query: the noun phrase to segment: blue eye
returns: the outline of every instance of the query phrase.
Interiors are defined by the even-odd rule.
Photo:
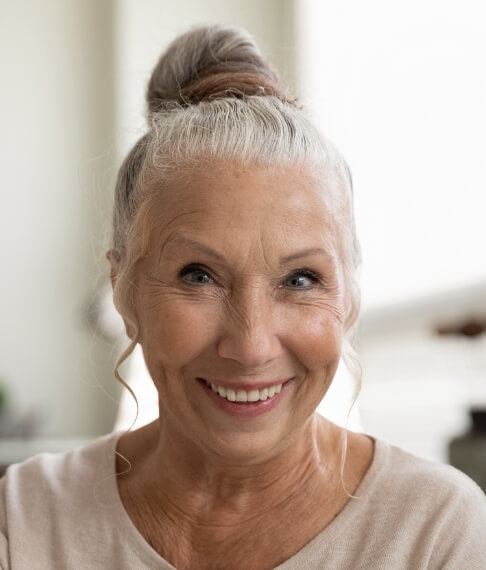
[[[311,280],[313,284],[317,283],[321,281],[319,275],[312,271],[307,269],[303,269],[297,271],[290,276],[289,279],[294,280],[299,279],[303,276]],[[306,286],[308,287],[296,287],[302,289],[307,289],[311,287]]]
[[[212,278],[207,270],[201,266],[192,264],[184,267],[179,273],[179,277],[182,278],[189,274],[194,274],[198,276],[197,280],[188,281],[184,280],[185,283],[198,286],[196,284],[204,285],[209,283],[208,279],[205,279],[205,275],[210,281]],[[290,287],[296,289],[301,289],[306,290],[311,288],[314,284],[322,282],[322,279],[319,274],[309,269],[300,269],[291,274],[288,280],[298,280],[304,277],[312,281],[312,285],[308,286],[304,286]]]
[[[178,273],[181,278],[188,274],[194,273],[198,273],[204,275],[209,276],[209,273],[207,271],[196,265],[190,265],[185,267]],[[200,278],[197,282],[201,284],[204,284],[208,282],[203,282]],[[196,283],[194,280],[190,283],[194,284]],[[187,281],[184,282],[188,283]]]

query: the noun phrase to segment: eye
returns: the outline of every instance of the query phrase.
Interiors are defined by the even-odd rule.
[[[321,277],[313,271],[309,269],[300,269],[293,273],[287,280],[294,280],[294,283],[302,279],[302,276],[308,279],[312,282],[312,285],[310,286],[297,287],[297,289],[304,289],[304,290],[312,288],[313,285],[322,281]]]
[[[186,266],[179,272],[179,276],[185,283],[193,285],[199,284],[201,285],[208,284],[212,278],[207,270],[199,265],[193,264]],[[315,283],[322,283],[322,279],[320,275],[309,269],[303,268],[305,269],[300,269],[294,272],[288,277],[286,281],[294,281],[294,285],[290,288],[307,290],[312,288]],[[311,281],[311,286],[295,286],[296,283],[302,283],[302,278],[305,278]],[[188,281],[182,278],[191,274],[196,275],[196,280],[192,280]]]
[[[200,266],[192,264],[183,268],[179,273],[179,277],[182,278],[189,274],[199,274],[199,278],[197,281],[193,281],[187,282],[189,281],[184,280],[185,283],[193,284],[198,283],[206,285],[207,281],[202,281],[201,276],[209,276],[208,272]]]

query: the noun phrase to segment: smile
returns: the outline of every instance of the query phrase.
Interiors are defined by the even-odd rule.
[[[209,398],[213,406],[231,416],[242,419],[250,419],[263,414],[267,413],[276,408],[285,397],[293,384],[293,378],[287,381],[262,390],[246,391],[241,390],[235,391],[214,385],[202,378],[198,378],[198,382]],[[234,395],[234,400],[228,399]],[[223,395],[220,394],[219,390],[223,391]]]
[[[281,392],[282,386],[286,383],[281,383],[273,385],[270,387],[258,390],[258,389],[249,391],[241,390],[235,390],[209,382],[204,380],[207,386],[211,388],[213,392],[217,393],[221,397],[227,399],[228,401],[242,403],[265,401],[272,398],[277,394]]]

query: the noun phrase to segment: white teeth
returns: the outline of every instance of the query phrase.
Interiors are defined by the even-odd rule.
[[[253,394],[254,396],[254,392],[247,392],[239,390],[239,391],[236,392],[236,402],[247,402],[249,399],[250,394]]]
[[[276,393],[280,393],[283,384],[280,384],[260,390],[253,390],[248,392],[241,390],[236,391],[210,383],[211,389],[220,396],[232,402],[252,402],[263,401],[272,398]]]
[[[216,390],[216,391],[219,395],[224,397],[226,396],[225,391],[225,389],[221,387],[218,387]]]

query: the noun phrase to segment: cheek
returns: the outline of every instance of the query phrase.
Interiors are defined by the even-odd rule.
[[[293,350],[307,370],[314,372],[321,373],[324,368],[330,368],[335,371],[338,365],[341,354],[342,341],[343,337],[342,324],[328,314],[324,312],[315,311],[299,321],[301,323],[293,327],[291,335],[291,341]]]
[[[215,320],[215,315],[199,306],[194,306],[187,302],[174,300],[166,302],[151,310],[142,310],[140,317],[142,328],[142,337],[141,342],[149,370],[151,364],[154,369],[159,369],[163,366],[167,371],[172,368],[176,370],[195,359],[203,351],[214,334],[214,330],[211,325]]]

